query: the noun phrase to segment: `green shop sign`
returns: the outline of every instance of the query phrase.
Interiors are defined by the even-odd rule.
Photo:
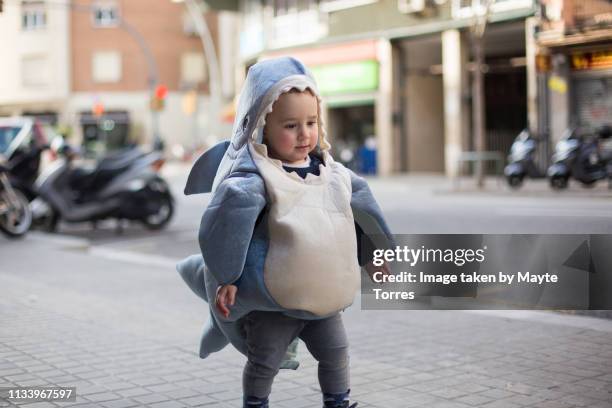
[[[316,66],[311,69],[319,88],[319,92],[323,95],[328,95],[376,90],[378,86],[378,63],[373,60],[364,61]]]

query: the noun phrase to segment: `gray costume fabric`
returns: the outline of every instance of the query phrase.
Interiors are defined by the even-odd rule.
[[[248,360],[243,373],[243,395],[264,398],[270,394],[273,380],[285,355],[288,346],[297,335],[306,345],[309,351],[318,362],[318,377],[322,392],[335,394],[344,393],[349,389],[349,366],[348,341],[340,313],[324,319],[312,320],[295,319],[278,312],[261,312],[257,311],[250,313],[245,317],[243,326],[247,337]]]
[[[263,270],[269,241],[265,208],[267,204],[265,184],[248,150],[248,137],[256,131],[260,117],[261,101],[275,84],[292,76],[298,78],[305,77],[313,82],[312,75],[301,62],[293,58],[286,57],[259,62],[250,68],[240,98],[231,142],[222,142],[207,151],[194,163],[185,190],[185,195],[212,192],[213,196],[201,220],[199,239],[201,254],[191,256],[177,264],[177,269],[184,280],[194,293],[209,303],[210,316],[205,324],[200,343],[200,357],[205,358],[211,353],[218,351],[230,343],[243,354],[247,355],[247,347],[240,320],[251,311],[276,311],[297,319],[320,319],[332,316],[318,316],[302,310],[287,310],[278,305],[270,295],[264,283]],[[350,172],[352,189],[351,205],[355,221],[367,235],[374,234],[386,236],[388,241],[377,246],[388,246],[392,240],[391,233],[384,220],[381,211],[364,179]],[[238,291],[236,301],[228,318],[219,314],[214,305],[217,286],[230,283],[237,285]]]

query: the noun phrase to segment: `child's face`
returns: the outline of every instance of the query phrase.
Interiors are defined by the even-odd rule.
[[[272,112],[267,115],[264,131],[264,141],[268,147],[269,157],[291,164],[299,164],[305,161],[309,152],[316,147],[318,140],[318,109],[316,97],[308,92],[291,92],[282,94],[274,104]]]

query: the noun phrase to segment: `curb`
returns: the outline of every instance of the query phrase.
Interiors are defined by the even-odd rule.
[[[463,312],[509,319],[535,322],[539,323],[563,326],[593,330],[603,332],[612,333],[612,320],[595,317],[580,315],[570,315],[552,311],[513,310],[466,310]]]

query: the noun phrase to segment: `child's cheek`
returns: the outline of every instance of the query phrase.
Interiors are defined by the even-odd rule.
[[[314,146],[318,144],[318,133],[316,130],[312,135],[311,138],[310,143],[313,147]]]
[[[281,137],[279,141],[281,148],[286,149],[291,149],[293,148],[295,143],[295,139],[291,133],[289,132],[284,132]]]

